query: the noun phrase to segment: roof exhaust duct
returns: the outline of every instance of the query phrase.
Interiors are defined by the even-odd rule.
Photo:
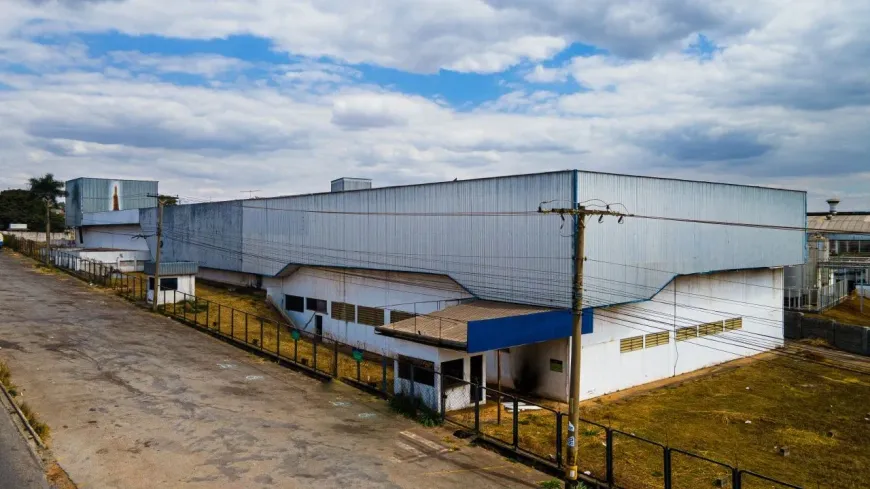
[[[829,207],[829,213],[827,217],[829,219],[835,215],[837,214],[837,206],[839,205],[840,201],[838,198],[834,197],[835,198],[831,198],[826,201],[828,203]]]
[[[338,179],[331,181],[331,192],[341,192],[355,190],[372,189],[372,180],[364,178],[355,178],[343,177]]]

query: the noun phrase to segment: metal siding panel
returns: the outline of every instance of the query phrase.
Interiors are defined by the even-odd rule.
[[[651,297],[676,275],[704,273],[714,271],[784,266],[803,262],[805,233],[801,231],[778,230],[628,218],[618,225],[615,218],[606,218],[602,224],[593,219],[589,221],[586,238],[586,256],[584,284],[584,306],[597,306],[641,300]],[[628,213],[643,215],[774,225],[804,227],[806,217],[806,193],[732,185],[579,172],[578,181],[578,200],[600,199],[610,204],[619,203],[625,205]]]
[[[549,216],[448,216],[444,213],[534,211],[545,199],[569,202],[572,196],[572,172],[553,173],[346,192],[243,201],[243,272],[274,275],[289,263],[447,274],[477,297],[494,300],[561,307],[570,306],[571,240],[560,235],[560,221]],[[295,210],[379,213],[375,215],[321,214]],[[420,216],[392,215],[388,213],[434,213],[439,215]]]
[[[198,273],[198,264],[191,262],[165,262],[161,260],[160,271],[160,275],[163,277],[175,275],[194,275]],[[147,275],[153,275],[155,270],[155,262],[145,262],[143,271]]]
[[[148,197],[148,195],[156,195],[158,191],[158,182],[152,181],[118,180],[87,178],[80,178],[66,183],[73,183],[78,197],[76,211],[80,213],[87,213],[109,211],[113,211],[113,188],[116,183],[119,188],[119,204],[120,210],[156,207],[157,201],[155,197]],[[78,221],[80,223],[80,214],[76,214]]]
[[[203,267],[235,271],[242,271],[242,209],[240,201],[201,204],[168,206],[164,207],[164,235],[162,253],[162,258],[168,261],[187,261],[194,262]],[[156,218],[156,208],[140,210],[141,225],[144,233],[151,236],[148,241],[150,250],[155,250]]]

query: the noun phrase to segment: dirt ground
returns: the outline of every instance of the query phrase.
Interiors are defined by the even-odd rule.
[[[336,382],[324,384],[255,357],[179,323],[136,308],[108,292],[67,276],[39,272],[30,260],[0,252],[0,357],[10,365],[23,397],[52,429],[50,444],[59,464],[81,488],[382,488],[533,487],[550,478],[483,449],[467,446],[439,429],[425,429],[390,412],[384,402]]]

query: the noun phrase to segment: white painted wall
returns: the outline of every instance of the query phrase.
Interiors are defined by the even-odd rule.
[[[125,272],[142,271],[144,268],[144,263],[151,259],[149,251],[97,251],[81,250],[75,253],[82,259],[92,260],[107,264],[111,264],[115,269]]]
[[[440,372],[442,363],[459,359],[463,361],[463,380],[471,382],[471,357],[477,355],[470,355],[465,352],[439,348],[390,337],[392,343],[391,348],[403,355],[434,362],[436,372]],[[440,412],[441,400],[440,392],[444,381],[440,375],[435,375],[434,387],[414,382],[414,395],[423,400],[426,405],[437,412]],[[471,400],[471,385],[465,384],[448,388],[446,392],[446,410],[450,411],[464,409],[474,404]],[[407,379],[400,379],[397,373],[394,378],[394,389],[396,393],[411,394],[411,382]],[[398,373],[399,365],[398,360],[394,360],[394,372]],[[483,361],[483,375],[486,379],[487,365]],[[480,404],[486,404],[485,396],[481,399]]]
[[[302,267],[296,272],[280,281],[274,280],[264,281],[263,285],[276,303],[284,306],[284,294],[327,300],[327,314],[323,314],[323,334],[363,349],[391,356],[398,351],[393,350],[388,337],[375,334],[375,326],[335,320],[331,316],[331,304],[335,301],[359,305],[427,314],[459,303],[460,299],[467,299],[471,296],[451,279],[443,276],[410,273],[363,270],[343,270]],[[301,312],[288,311],[294,322],[307,331],[314,331],[314,311]],[[388,310],[385,314],[385,322],[390,323],[390,315]]]
[[[593,333],[583,336],[581,375],[582,398],[590,398],[758,353],[783,345],[783,269],[763,269],[679,277],[648,301],[596,310]],[[669,344],[621,354],[619,339],[731,318],[743,317],[743,329],[675,343],[672,331]]]
[[[104,264],[116,271],[129,272],[142,271],[144,268],[144,262],[150,260],[150,254],[146,251],[95,251],[80,249],[53,249],[52,254],[55,258],[54,260],[57,265],[73,270],[86,270],[88,260]]]
[[[143,234],[141,227],[136,225],[91,226],[78,228],[78,232],[81,233],[81,239],[77,239],[77,245],[87,249],[92,249],[96,248],[126,250],[145,251],[149,250],[146,240],[142,238],[133,238],[134,236]]]
[[[501,352],[501,384],[503,389],[515,389],[515,380],[521,376],[524,369],[529,369],[531,375],[536,375],[538,386],[532,394],[547,398],[562,401],[566,399],[568,391],[568,378],[569,366],[568,355],[569,339],[558,339],[516,347]],[[494,386],[498,380],[496,351],[488,351],[486,355],[487,382]],[[555,372],[550,369],[550,359],[562,361],[562,372]]]
[[[185,294],[195,296],[195,275],[184,275],[182,276],[161,276],[161,279],[168,278],[178,278],[178,284],[177,293],[173,290],[167,290],[161,289],[158,300],[158,304],[162,304],[180,302],[185,299]],[[150,279],[149,281],[149,288],[147,292],[147,301],[152,303],[154,292],[150,287]],[[150,275],[148,278],[152,278]]]
[[[649,301],[595,310],[593,333],[583,335],[581,389],[583,398],[590,398],[757,353],[783,344],[782,311],[783,298],[782,294],[783,274],[780,268],[678,277]],[[512,389],[524,362],[529,362],[541,375],[539,387],[533,394],[565,402],[569,391],[570,338],[510,348],[510,353],[501,352],[502,387]],[[732,317],[743,317],[743,330],[678,342],[674,341],[673,329]],[[620,339],[664,330],[671,331],[669,344],[620,354]],[[488,383],[496,384],[496,353],[491,351],[487,353]],[[563,373],[550,372],[550,358],[563,361]]]

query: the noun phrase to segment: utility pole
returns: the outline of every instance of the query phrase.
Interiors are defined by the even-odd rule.
[[[46,264],[50,264],[51,256],[51,230],[50,226],[51,210],[51,199],[47,198],[45,199],[46,207],[46,232]]]
[[[158,305],[160,290],[160,266],[161,256],[162,240],[163,212],[164,204],[160,196],[157,196],[158,202],[158,207],[157,211],[158,215],[157,222],[155,262],[153,294],[152,306],[152,310],[156,312]]]
[[[567,449],[567,455],[565,473],[565,488],[578,488],[578,453],[576,441],[576,428],[579,422],[580,383],[581,365],[583,284],[583,273],[586,224],[585,220],[588,215],[599,215],[599,223],[607,215],[619,216],[619,224],[626,215],[610,211],[608,205],[607,210],[590,210],[583,206],[578,205],[576,209],[555,209],[545,210],[539,207],[538,212],[559,214],[563,219],[565,215],[574,216],[575,233],[574,240],[574,274],[572,288],[572,325],[569,403],[569,413],[568,436],[566,441]]]

